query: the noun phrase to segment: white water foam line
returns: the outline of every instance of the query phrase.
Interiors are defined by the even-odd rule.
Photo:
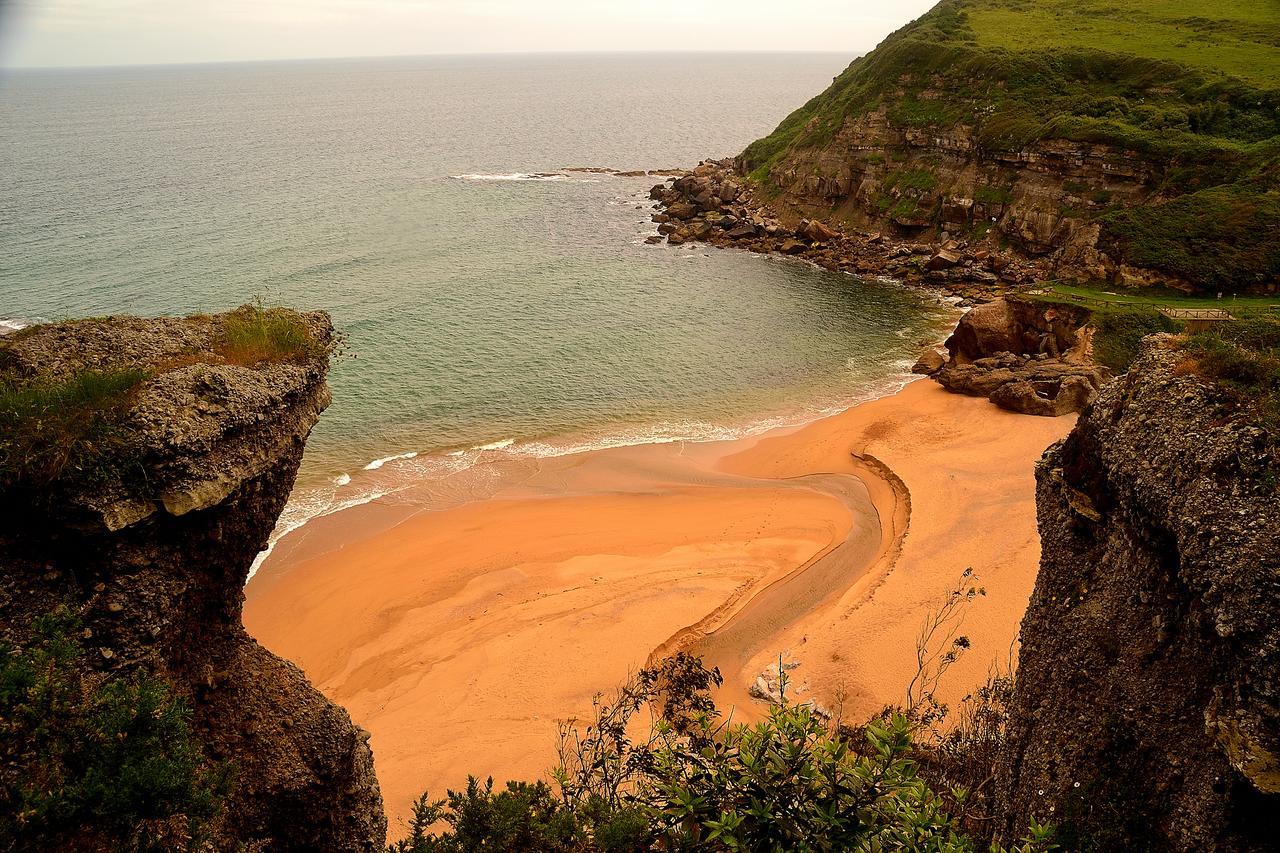
[[[557,173],[517,173],[502,174],[466,174],[450,176],[454,180],[477,182],[559,182],[582,183],[600,183],[599,179],[585,178],[574,178],[568,175]]]

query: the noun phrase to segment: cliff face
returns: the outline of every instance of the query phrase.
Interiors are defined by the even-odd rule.
[[[0,341],[0,365],[10,382],[60,389],[84,374],[137,371],[138,381],[116,405],[109,455],[81,454],[42,479],[20,471],[21,460],[8,459],[0,494],[0,633],[20,643],[35,618],[65,604],[82,619],[86,645],[102,670],[121,674],[142,671],[164,678],[193,708],[193,728],[209,759],[233,763],[237,781],[214,845],[229,850],[242,843],[270,850],[376,850],[384,843],[386,824],[366,733],[310,685],[298,669],[257,645],[242,627],[243,585],[291,490],[307,436],[330,399],[325,380],[332,330],[327,315],[242,311],[190,320],[113,318],[39,327]],[[305,332],[302,349],[262,355],[235,349],[231,330],[262,323]]]
[[[1000,774],[1006,837],[1012,837],[1033,818],[1057,824],[1068,849],[1272,850],[1280,804],[1280,514],[1277,510],[1275,438],[1256,426],[1240,422],[1225,394],[1195,374],[1169,336],[1152,336],[1128,374],[1108,384],[1068,438],[1047,453],[1037,469],[1042,565],[1022,629],[1017,685]]]
[[[1263,20],[1208,2],[1180,4],[1180,11],[1131,0],[1089,5],[1056,0],[945,0],[850,66],[833,84],[739,156],[737,165],[789,226],[803,216],[925,241],[953,239],[1041,261],[1041,277],[1198,289],[1276,289],[1280,276],[1280,251],[1256,230],[1280,222],[1276,146],[1280,133],[1280,90],[1269,74],[1250,76],[1223,45],[1264,65],[1280,62],[1280,47],[1263,30],[1280,26],[1280,10],[1259,10]]]
[[[771,169],[769,180],[778,191],[774,207],[810,216],[833,217],[858,227],[891,230],[910,236],[935,234],[1005,245],[1030,257],[1050,256],[1046,274],[1085,280],[1105,279],[1135,285],[1156,282],[1193,289],[1182,277],[1141,270],[1099,250],[1100,227],[1090,220],[1110,204],[1138,204],[1150,196],[1155,165],[1136,153],[1112,146],[1053,140],[1034,143],[1018,151],[986,150],[972,124],[944,128],[916,128],[894,124],[884,106],[850,120],[825,146],[796,149]],[[920,96],[935,102],[946,97],[943,91],[924,90]]]

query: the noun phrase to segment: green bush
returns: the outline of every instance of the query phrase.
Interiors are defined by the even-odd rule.
[[[952,790],[944,801],[923,779],[913,755],[912,723],[904,714],[892,715],[856,731],[833,727],[808,705],[783,704],[772,707],[766,719],[755,725],[732,724],[716,717],[707,692],[720,676],[686,655],[627,682],[612,703],[597,702],[596,720],[578,737],[562,741],[558,798],[543,784],[510,783],[500,795],[471,778],[465,793],[450,792],[446,801],[418,800],[410,837],[387,848],[393,853],[430,853],[469,850],[670,851],[974,851],[978,846],[951,816],[946,803],[964,804],[966,793]],[[631,743],[626,733],[633,714],[649,702],[662,711],[643,742]],[[1036,825],[1017,851],[1052,850],[1050,828]],[[445,832],[430,833],[432,823],[446,823]]]
[[[479,849],[509,853],[533,850],[552,852],[578,850],[583,835],[574,812],[555,796],[546,783],[508,782],[504,790],[494,793],[492,777],[483,785],[474,777],[470,777],[464,792],[449,791],[446,800],[430,801],[425,793],[414,803],[410,837],[387,847],[394,853],[470,853]],[[430,827],[441,820],[451,828],[440,834],[430,834]]]
[[[1115,211],[1103,217],[1103,245],[1117,251],[1127,262],[1177,274],[1206,289],[1236,292],[1252,284],[1280,277],[1280,244],[1274,236],[1280,227],[1280,193],[1221,187],[1197,192],[1161,204]]]
[[[927,169],[910,169],[892,173],[884,178],[884,186],[888,188],[899,187],[903,189],[924,192],[928,192],[937,188],[939,180],[935,173]]]
[[[142,676],[104,677],[92,675],[76,637],[78,623],[63,610],[38,621],[33,641],[22,647],[0,646],[0,849],[37,851],[75,849],[166,850],[195,848],[201,841],[201,828],[217,815],[229,786],[229,770],[208,765],[191,735],[188,710],[160,681]]]
[[[1218,380],[1255,411],[1263,424],[1280,434],[1280,320],[1255,319],[1219,324],[1213,329],[1193,335],[1187,340],[1186,349],[1195,359],[1201,371]]]
[[[1175,323],[1153,309],[1110,309],[1096,312],[1094,321],[1096,330],[1093,342],[1094,360],[1118,373],[1127,371],[1138,353],[1142,338],[1153,333],[1176,331],[1178,327]]]
[[[1012,199],[1012,193],[1009,189],[1004,187],[984,185],[985,186],[978,186],[974,191],[974,200],[979,203],[994,206],[1008,204]]]

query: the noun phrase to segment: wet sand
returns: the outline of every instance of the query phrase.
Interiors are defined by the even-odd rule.
[[[967,566],[975,568],[989,594],[971,607],[964,629],[974,648],[953,671],[942,692],[953,701],[982,679],[991,660],[1007,656],[1033,583],[1040,550],[1035,529],[1033,463],[1047,446],[1068,432],[1075,418],[1041,419],[1005,413],[984,400],[950,395],[932,383],[917,381],[898,393],[808,425],[735,441],[618,448],[548,459],[485,499],[442,510],[374,504],[319,519],[284,539],[247,588],[246,626],[265,646],[299,664],[317,686],[368,729],[394,835],[417,793],[461,786],[468,773],[502,779],[539,777],[554,763],[556,720],[588,714],[593,693],[607,691],[654,656],[687,647],[727,676],[717,701],[740,719],[759,715],[762,706],[746,696],[746,687],[783,652],[800,664],[790,675],[801,694],[856,720],[901,697],[914,671],[914,639],[921,620]]]

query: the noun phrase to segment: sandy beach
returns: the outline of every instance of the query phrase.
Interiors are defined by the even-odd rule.
[[[547,459],[490,497],[440,511],[374,504],[320,519],[287,536],[246,589],[245,625],[267,648],[299,664],[315,684],[369,731],[394,836],[416,794],[463,785],[468,773],[502,779],[540,777],[554,761],[556,720],[587,714],[593,693],[610,689],[654,656],[686,647],[721,669],[727,682],[716,700],[741,720],[761,712],[745,688],[782,653],[800,665],[790,674],[800,694],[855,720],[901,698],[915,668],[914,640],[922,619],[969,566],[989,593],[971,606],[963,627],[973,646],[942,687],[943,700],[957,700],[982,679],[993,661],[1007,659],[1035,577],[1040,552],[1035,523],[1033,464],[1047,446],[1070,431],[1075,416],[1047,419],[1010,414],[984,400],[952,395],[930,382],[915,382],[893,395],[806,425],[739,441],[645,445]]]

